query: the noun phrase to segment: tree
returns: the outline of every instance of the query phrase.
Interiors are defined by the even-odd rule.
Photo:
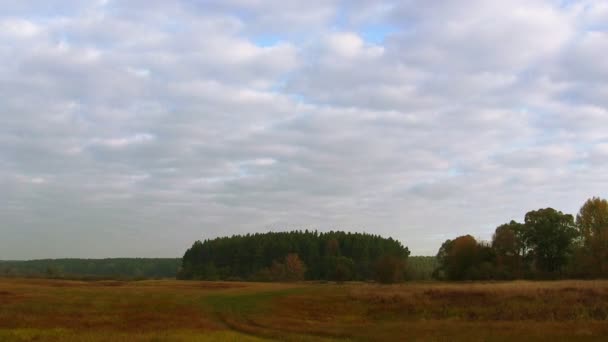
[[[379,282],[385,284],[395,283],[400,282],[404,279],[404,275],[406,267],[405,262],[402,258],[390,255],[385,255],[377,260],[374,267],[375,271],[375,279]]]
[[[563,267],[567,261],[568,257],[572,252],[573,243],[577,233],[574,223],[573,215],[565,214],[552,208],[546,208],[528,212],[525,216],[524,225],[522,232],[522,239],[528,250],[536,268],[545,275],[555,275],[561,272]]]
[[[433,271],[432,276],[434,279],[444,280],[448,279],[447,269],[449,264],[450,252],[452,247],[453,241],[449,239],[443,242],[438,251],[437,256],[436,254],[437,265],[436,269]]]
[[[339,256],[340,254],[340,245],[338,240],[334,238],[333,238],[329,240],[328,239],[326,246],[326,250],[325,254],[328,256]]]
[[[261,281],[286,281],[291,282],[304,280],[306,271],[306,267],[305,265],[296,253],[290,253],[284,258],[283,262],[276,260],[273,262],[270,268],[266,268],[260,269],[257,273],[252,276],[253,279]]]
[[[525,252],[521,235],[523,228],[522,224],[512,220],[509,223],[498,226],[496,229],[492,239],[492,248],[496,255],[496,267],[501,274],[501,278],[514,278],[522,276],[522,257]]]
[[[478,242],[469,234],[464,236],[460,236],[453,240],[446,240],[438,251],[437,257],[438,267],[433,273],[434,278],[446,280],[464,280],[487,279],[494,278],[495,253],[491,246],[485,242]]]
[[[341,282],[353,279],[354,263],[352,259],[342,256],[335,256],[330,258],[330,279],[334,281]]]
[[[273,262],[284,264],[285,256],[294,252],[306,267],[306,279],[369,279],[373,278],[372,261],[385,254],[397,255],[406,259],[410,251],[397,240],[369,234],[334,231],[322,233],[310,231],[292,231],[290,232],[276,232],[249,234],[243,236],[237,235],[197,241],[184,254],[179,275],[180,279],[209,279],[210,275],[218,279],[270,279]],[[274,270],[275,275],[280,272],[278,265]],[[339,275],[334,274],[337,268]]]
[[[576,224],[582,238],[585,243],[589,243],[594,237],[604,234],[608,229],[608,201],[604,199],[600,199],[599,197],[594,197],[587,200],[580,209],[576,217]]]
[[[284,264],[285,270],[285,281],[299,281],[303,280],[306,272],[306,267],[305,265],[296,253],[289,253],[285,258]]]
[[[449,259],[447,271],[449,278],[455,280],[463,280],[468,278],[467,276],[471,269],[475,266],[477,255],[477,242],[470,234],[465,236],[462,236],[455,239],[452,244],[449,255]]]
[[[580,209],[576,217],[576,225],[579,231],[582,245],[578,257],[578,265],[587,275],[604,277],[608,276],[608,201],[596,197],[587,200]]]
[[[285,271],[285,266],[282,262],[274,260],[273,262],[269,272],[270,276],[270,280],[275,281],[284,281],[286,276],[285,277],[286,272]]]
[[[200,276],[202,280],[218,280],[219,278],[218,271],[214,264],[209,262],[208,262],[203,265]]]
[[[48,265],[46,269],[46,276],[50,278],[55,278],[60,277],[62,273],[59,267],[58,267],[54,265]]]
[[[466,235],[464,236],[460,236],[453,240],[447,240],[443,243],[438,252],[437,257],[439,265],[438,269],[435,273],[435,276],[440,279],[459,280],[468,279],[471,269],[475,266],[477,257],[477,241],[470,235]]]

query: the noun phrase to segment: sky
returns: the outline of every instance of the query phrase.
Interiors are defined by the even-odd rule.
[[[527,211],[548,207],[575,214],[587,198],[608,194],[608,0],[417,1],[255,0],[186,1],[134,0],[129,1],[23,0],[0,3],[0,260],[69,257],[180,257],[195,240],[227,235],[298,229],[362,231],[397,238],[416,255],[434,255],[444,240],[465,234],[488,240],[497,226],[513,219],[521,222]]]

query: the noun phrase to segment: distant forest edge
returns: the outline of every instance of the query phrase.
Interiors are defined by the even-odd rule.
[[[180,258],[117,258],[95,259],[77,259],[45,259],[21,261],[0,261],[0,276],[15,277],[36,277],[78,279],[123,279],[127,280],[140,279],[152,279],[175,278],[182,261]]]
[[[63,258],[65,259],[44,259],[21,261],[0,261],[0,277],[25,277],[71,279],[89,280],[108,279],[133,280],[144,279],[160,279],[175,278],[182,264],[182,258],[123,258],[89,259]],[[418,280],[430,280],[433,272],[437,265],[436,258],[432,256],[409,256],[407,263],[407,279]]]
[[[364,233],[352,233],[339,231],[321,232],[307,231],[273,232],[222,237],[203,241],[197,241],[184,254],[182,267],[178,275],[180,279],[274,281],[319,280],[345,281],[352,280],[369,280],[374,279],[381,282],[395,282],[408,278],[406,264],[410,251],[397,240]]]
[[[308,280],[373,280],[388,283],[411,279],[468,280],[559,279],[573,278],[580,279],[608,278],[608,200],[597,197],[586,200],[575,217],[549,207],[526,212],[523,222],[510,221],[495,228],[491,241],[479,241],[469,234],[446,240],[441,246],[435,258],[408,260],[410,251],[397,240],[364,233],[293,231],[226,237],[196,242],[185,252],[178,279],[225,280],[287,281]]]

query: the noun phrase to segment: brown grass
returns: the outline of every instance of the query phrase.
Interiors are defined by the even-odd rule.
[[[426,284],[422,286],[390,287],[382,290],[373,286],[362,286],[350,290],[350,298],[354,301],[362,303],[372,315],[394,315],[402,319],[447,319],[508,321],[525,320],[547,321],[592,320],[605,321],[608,317],[608,287],[606,282],[590,282],[565,281],[561,282],[529,282],[457,284]]]
[[[422,341],[449,340],[485,341],[490,340],[605,340],[608,336],[608,281],[509,282],[499,283],[410,283],[386,286],[360,283],[332,284],[299,283],[295,284],[216,282],[156,281],[78,281],[27,279],[0,279],[0,340],[105,340],[185,340],[227,340],[262,339],[295,341],[320,340],[418,340]]]

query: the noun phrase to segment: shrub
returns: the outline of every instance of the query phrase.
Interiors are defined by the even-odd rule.
[[[405,261],[399,257],[391,256],[383,256],[377,260],[374,267],[375,271],[376,280],[381,283],[387,284],[400,282],[404,279],[405,265]]]

